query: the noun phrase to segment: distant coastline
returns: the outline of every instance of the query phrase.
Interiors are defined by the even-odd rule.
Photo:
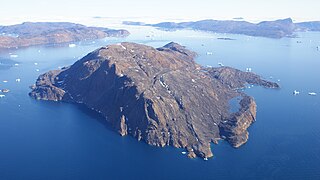
[[[39,45],[56,44],[76,42],[84,40],[91,40],[100,39],[106,37],[124,37],[130,34],[127,30],[122,29],[118,30],[99,27],[89,27],[79,24],[72,23],[66,22],[26,22],[24,23],[15,25],[7,26],[0,26],[0,49],[8,48],[29,47],[27,46]]]
[[[155,24],[148,24],[143,22],[123,21],[123,24],[127,25],[142,26],[150,26],[168,30],[187,29],[199,30],[220,33],[239,34],[251,36],[264,37],[278,39],[286,37],[296,37],[296,32],[315,31],[320,31],[320,21],[315,21],[295,23],[293,21],[291,18],[283,19],[272,21],[263,21],[259,23],[251,23],[243,20],[243,18],[234,18],[234,20],[214,20],[210,19],[197,21],[182,22],[178,23],[174,22],[163,22]]]

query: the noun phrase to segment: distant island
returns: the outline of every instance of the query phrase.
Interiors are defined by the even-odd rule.
[[[206,68],[199,65],[194,61],[195,53],[178,44],[172,42],[160,48],[154,48],[149,46],[133,43],[121,43],[100,48],[90,53],[69,67],[51,71],[39,76],[29,95],[35,99],[42,100],[61,101],[82,104],[103,116],[121,136],[130,135],[153,146],[172,146],[186,149],[189,158],[200,157],[206,159],[213,156],[210,143],[216,143],[220,140],[224,139],[234,147],[239,147],[248,141],[248,133],[247,128],[256,120],[256,104],[253,98],[238,90],[239,88],[243,88],[248,84],[254,84],[270,88],[279,88],[278,84],[264,80],[254,73],[241,71],[230,67]],[[238,112],[230,112],[230,100],[236,97],[240,99]]]
[[[320,21],[307,22],[297,23],[293,23],[293,21],[290,17],[286,19],[284,19],[273,21],[264,21],[256,24],[245,21],[233,20],[205,20],[190,22],[183,22],[179,23],[171,22],[163,22],[156,24],[148,24],[141,22],[124,21],[123,24],[129,25],[150,26],[156,27],[164,29],[189,29],[206,31],[218,33],[241,34],[251,36],[256,36],[272,38],[295,37],[295,32],[308,31],[320,31]]]
[[[15,25],[7,26],[0,26],[0,48],[10,48],[25,47],[35,45],[55,44],[76,42],[86,40],[93,40],[111,36],[120,37],[128,36],[129,32],[126,30],[117,30],[99,27],[89,27],[79,24],[70,23],[66,22],[26,22],[24,23]]]
[[[237,39],[229,38],[216,38],[219,40],[225,40],[230,41],[235,40]]]

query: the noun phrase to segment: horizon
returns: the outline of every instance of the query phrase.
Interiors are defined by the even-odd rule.
[[[97,16],[95,17],[82,17],[81,19],[75,18],[61,18],[63,17],[48,18],[30,19],[26,20],[22,18],[16,18],[12,19],[0,20],[0,26],[7,26],[20,24],[28,22],[36,23],[41,22],[67,22],[81,24],[89,26],[109,26],[116,27],[123,24],[121,23],[124,21],[141,22],[146,23],[150,23],[152,24],[164,22],[175,22],[175,23],[206,20],[229,21],[244,21],[256,24],[266,21],[272,21],[288,19],[292,19],[293,23],[310,22],[319,22],[320,20],[298,21],[290,17],[285,18],[273,19],[244,19],[246,18],[241,19],[237,19],[235,18],[240,18],[242,17],[237,17],[229,19],[225,19],[203,18],[186,19],[168,18],[162,18],[164,19],[149,17],[103,17]],[[106,23],[101,22],[101,19],[105,19],[109,21]]]
[[[308,0],[302,2],[297,0],[292,1],[286,0],[277,1],[273,0],[266,2],[259,0],[246,0],[239,2],[231,0],[227,0],[223,2],[216,0],[210,1],[206,0],[202,0],[194,2],[186,2],[179,0],[172,2],[168,0],[154,1],[141,0],[137,2],[126,0],[119,2],[108,2],[101,0],[93,0],[89,2],[82,0],[76,2],[59,0],[54,1],[44,0],[43,1],[33,0],[26,2],[18,0],[4,1],[0,8],[0,16],[1,14],[0,24],[5,25],[18,24],[24,22],[34,22],[55,21],[59,22],[64,21],[86,24],[95,24],[91,22],[94,17],[101,17],[115,21],[135,20],[149,23],[153,22],[170,21],[178,22],[185,21],[192,21],[208,19],[221,20],[233,20],[233,18],[242,17],[245,21],[257,23],[257,22],[291,18],[296,22],[311,21],[320,21],[320,15],[316,7],[320,7],[320,2]]]

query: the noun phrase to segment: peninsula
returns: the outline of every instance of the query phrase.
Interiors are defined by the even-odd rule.
[[[130,35],[128,31],[123,29],[117,30],[99,27],[89,27],[79,24],[70,23],[66,22],[27,22],[15,25],[7,26],[0,26],[0,48],[11,48],[26,47],[34,45],[58,44],[63,43],[68,43],[86,40],[93,40],[111,36],[122,37]]]
[[[102,115],[121,136],[130,135],[153,146],[173,146],[179,148],[185,148],[190,158],[199,157],[208,158],[213,156],[210,143],[216,143],[220,140],[224,139],[234,147],[239,147],[248,141],[248,127],[256,120],[256,104],[253,98],[238,90],[248,84],[254,84],[270,88],[279,88],[278,84],[264,80],[254,73],[237,70],[230,67],[205,68],[197,64],[194,59],[197,54],[176,43],[171,43],[159,48],[133,43],[125,42],[100,48],[90,53],[70,66],[57,70],[50,71],[39,76],[29,95],[33,98],[41,100],[61,101],[82,104]],[[239,110],[235,112],[230,112],[230,100],[235,97],[240,97]]]

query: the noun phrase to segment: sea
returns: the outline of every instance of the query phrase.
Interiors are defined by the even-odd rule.
[[[10,93],[2,93],[5,97],[0,98],[0,180],[92,180],[114,180],[121,179],[132,180],[209,179],[244,179],[248,180],[269,179],[311,180],[320,179],[320,51],[316,50],[320,43],[320,32],[308,32],[298,33],[296,38],[273,39],[241,35],[223,34],[189,30],[165,31],[151,27],[127,26],[121,26],[130,31],[131,35],[125,38],[107,38],[99,40],[75,43],[75,48],[68,44],[41,46],[4,50],[0,50],[0,58],[13,60],[18,63],[9,68],[0,69],[0,89],[9,89]],[[243,70],[250,69],[267,80],[279,82],[281,89],[267,89],[249,85],[244,91],[255,98],[257,105],[257,120],[249,129],[249,141],[239,148],[233,148],[226,142],[220,141],[218,145],[212,144],[213,157],[206,161],[200,158],[190,159],[182,153],[184,149],[169,147],[162,148],[150,146],[129,136],[122,137],[100,116],[82,106],[61,102],[40,101],[29,98],[30,85],[34,84],[39,75],[48,71],[71,65],[88,53],[100,47],[120,42],[136,42],[156,47],[160,47],[172,41],[177,42],[198,53],[196,62],[204,66],[217,67],[221,64]],[[310,96],[309,92],[315,92],[319,96]],[[301,93],[293,96],[294,90]],[[217,38],[232,38],[230,40]]]

